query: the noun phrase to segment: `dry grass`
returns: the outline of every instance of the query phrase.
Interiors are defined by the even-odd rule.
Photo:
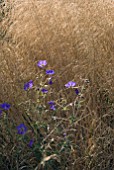
[[[68,131],[70,140],[72,144],[71,150],[60,156],[62,164],[61,169],[68,169],[101,170],[112,170],[110,161],[114,164],[113,160],[114,126],[114,32],[114,2],[111,0],[86,0],[85,2],[77,0],[38,0],[15,0],[14,2],[4,1],[6,5],[0,9],[5,11],[4,17],[1,19],[0,36],[0,103],[7,102],[11,104],[11,115],[14,120],[21,122],[23,119],[23,114],[29,107],[32,108],[32,103],[35,102],[37,97],[35,92],[26,94],[23,90],[23,84],[32,79],[36,84],[40,82],[35,78],[38,77],[40,72],[36,65],[38,60],[42,59],[46,59],[49,65],[48,68],[54,69],[56,71],[55,80],[55,87],[56,100],[59,95],[59,91],[63,88],[64,84],[71,80],[75,80],[79,86],[83,86],[84,82],[83,80],[87,78],[90,82],[85,91],[83,107],[78,111],[76,111],[76,116],[80,119],[79,123],[76,121],[72,126],[67,122],[69,119],[70,113],[62,113],[67,120],[64,125]],[[64,94],[67,101],[71,102],[73,97],[71,92],[69,95]],[[59,136],[58,136],[55,143],[59,143]],[[62,115],[58,112],[56,116],[60,117]],[[50,118],[50,113],[46,119]],[[26,102],[30,100],[30,104]]]

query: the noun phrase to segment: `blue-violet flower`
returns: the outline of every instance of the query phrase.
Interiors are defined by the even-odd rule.
[[[10,108],[10,104],[6,103],[2,103],[1,105],[0,103],[0,107],[5,110],[8,110]]]
[[[42,68],[47,65],[47,61],[45,60],[39,60],[37,64],[38,67]]]
[[[46,74],[51,75],[55,73],[55,71],[53,70],[46,70]]]
[[[27,128],[23,123],[18,126],[17,127],[18,132],[16,133],[23,135],[27,132]]]
[[[35,140],[31,139],[28,145],[29,147],[33,147],[32,146],[34,142],[34,141]]]
[[[79,94],[79,90],[77,89],[75,89],[75,93],[78,95]]]
[[[24,90],[26,90],[30,88],[32,88],[33,84],[33,81],[31,79],[30,81],[24,84]]]
[[[48,93],[48,90],[43,88],[41,91],[44,93]]]
[[[75,82],[71,81],[69,81],[66,85],[65,83],[65,87],[70,88],[68,87],[73,87],[77,84]]]

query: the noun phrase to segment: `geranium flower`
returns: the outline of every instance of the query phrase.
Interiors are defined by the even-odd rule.
[[[28,145],[29,147],[33,147],[32,146],[34,142],[34,141],[35,140],[31,139]]]
[[[51,111],[52,110],[56,110],[55,106],[55,102],[53,101],[49,101],[48,103],[50,106]]]
[[[75,93],[78,95],[79,94],[79,90],[77,89],[75,89]]]
[[[48,90],[43,88],[41,91],[44,93],[48,93]]]
[[[54,101],[49,101],[48,104],[51,105],[55,104]]]
[[[56,110],[55,105],[51,105],[50,108],[52,110]]]
[[[18,126],[17,127],[18,132],[16,133],[23,135],[27,132],[27,128],[23,123]]]
[[[6,103],[2,103],[4,104],[0,104],[0,107],[5,110],[8,110],[10,108],[10,104]]]
[[[75,82],[71,81],[69,81],[66,85],[65,83],[65,87],[69,88],[72,87],[73,87],[77,84]]]
[[[55,73],[55,71],[53,70],[46,70],[46,74],[51,75]]]
[[[52,85],[53,84],[52,79],[53,78],[49,78],[48,84]]]
[[[47,61],[45,60],[39,60],[37,64],[38,67],[42,68],[47,65]]]
[[[24,90],[26,90],[33,87],[33,81],[31,79],[30,81],[24,84]]]

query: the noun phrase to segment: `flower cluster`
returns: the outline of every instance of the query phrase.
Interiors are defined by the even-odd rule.
[[[21,135],[25,135],[28,130],[28,129],[22,122],[21,124],[17,126],[17,133]],[[34,140],[32,138],[29,142],[28,146],[31,147],[32,147],[32,146],[34,142]]]
[[[22,122],[21,124],[17,126],[17,133],[20,135],[25,135],[28,130],[28,129]],[[65,83],[65,87],[68,88],[75,88],[75,92],[78,96],[79,92],[79,91],[77,87],[75,87],[76,85],[76,83],[72,81],[69,81],[66,85]],[[3,110],[9,110],[10,108],[10,104],[6,103],[2,103],[1,105],[0,103],[0,115],[1,115]],[[27,82],[24,85],[24,89],[25,91],[32,88],[33,86],[33,80],[31,80]],[[47,61],[45,60],[39,60],[37,64],[38,67],[43,68],[47,65]],[[48,103],[49,105],[51,110],[56,110],[56,106],[54,101],[49,101]],[[46,70],[46,75],[51,75],[55,74],[55,71],[53,70]],[[48,84],[51,85],[53,84],[52,79],[52,77],[49,77],[48,80]],[[34,142],[34,141],[32,138],[29,142],[28,146],[31,147],[32,147],[32,146]],[[48,92],[48,90],[44,88],[43,89],[42,87],[41,92],[47,94]],[[65,134],[64,135],[65,137]]]

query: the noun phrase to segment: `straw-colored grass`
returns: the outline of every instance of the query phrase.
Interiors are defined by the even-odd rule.
[[[64,90],[64,84],[72,80],[77,82],[77,86],[85,87],[84,98],[79,96],[79,100],[84,100],[82,103],[82,107],[78,110],[74,110],[74,113],[78,119],[74,121],[74,125],[69,123],[70,116],[72,109],[68,112],[60,111],[55,115],[60,118],[64,127],[68,133],[71,144],[67,151],[62,153],[60,157],[55,158],[54,152],[52,153],[54,160],[57,160],[59,169],[64,170],[113,170],[113,166],[114,162],[113,157],[114,152],[113,148],[114,126],[114,4],[113,0],[87,0],[83,1],[79,0],[19,0],[5,1],[1,3],[0,21],[1,23],[0,30],[0,103],[7,102],[11,104],[10,115],[9,119],[13,120],[17,123],[22,121],[26,122],[25,117],[23,119],[23,113],[26,117],[27,112],[34,117],[32,122],[39,121],[43,122],[45,119],[50,124],[52,132],[58,124],[51,122],[50,117],[52,116],[50,112],[46,118],[45,113],[43,116],[35,115],[33,104],[37,104],[38,96],[35,91],[29,91],[27,94],[23,89],[24,83],[32,79],[37,87],[41,80],[39,76],[41,71],[37,66],[38,60],[47,60],[48,64],[48,69],[54,69],[56,74],[54,76],[55,83],[53,86],[54,90],[43,102],[45,103],[52,98],[58,100],[60,96],[60,91]],[[59,135],[51,133],[47,142],[53,138],[55,139],[53,150],[57,150],[58,148],[56,144],[60,142]],[[70,90],[69,94],[61,93],[62,97],[66,99],[69,104],[76,97]],[[85,86],[84,80],[89,79],[89,84]],[[47,170],[53,168],[47,165]],[[41,163],[40,161],[38,168],[41,169]],[[7,154],[7,146],[4,150]],[[22,152],[22,153],[26,151],[26,147]],[[43,132],[45,137],[46,137],[46,133]],[[15,138],[13,140],[17,142]]]

